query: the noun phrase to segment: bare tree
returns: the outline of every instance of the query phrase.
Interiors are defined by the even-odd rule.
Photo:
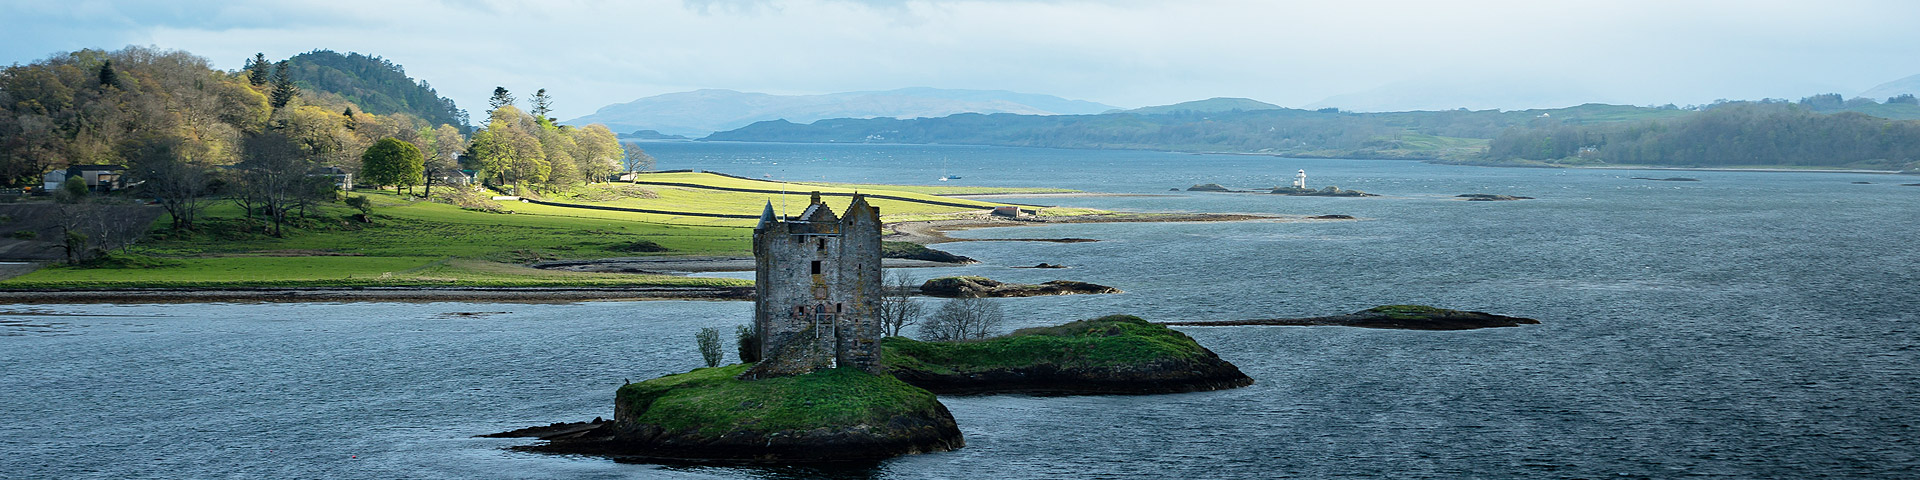
[[[924,306],[912,299],[912,292],[917,289],[917,284],[910,274],[896,270],[887,273],[880,298],[876,305],[875,315],[884,336],[899,336],[904,328],[917,322],[924,315]]]
[[[139,140],[130,157],[130,176],[143,182],[144,189],[163,207],[173,220],[171,228],[176,231],[190,231],[195,229],[195,222],[208,201],[205,197],[212,177],[211,168],[194,161],[195,149],[204,149],[203,145],[192,144],[173,137],[157,136]]]
[[[984,339],[992,335],[1004,321],[1003,313],[998,305],[986,299],[975,297],[961,297],[946,301],[920,326],[921,339],[932,341],[967,341]]]
[[[627,172],[640,172],[653,170],[656,165],[656,160],[650,155],[645,152],[636,144],[631,143],[621,144],[623,151],[623,155],[622,162]]]

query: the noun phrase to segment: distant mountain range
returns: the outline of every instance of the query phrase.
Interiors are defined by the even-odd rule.
[[[651,96],[620,104],[608,105],[591,114],[562,122],[575,125],[600,123],[619,133],[653,129],[663,134],[699,137],[715,132],[736,129],[759,121],[780,120],[803,123],[832,118],[902,118],[941,117],[961,113],[1012,113],[1034,115],[1091,114],[1115,110],[1113,106],[1046,95],[993,90],[962,90],[919,87],[885,91],[851,92],[817,95],[777,95],[716,89],[708,89]]]
[[[1210,99],[1184,102],[1168,105],[1144,107],[1130,110],[1105,112],[1109,113],[1161,114],[1174,113],[1203,113],[1243,111],[1271,110],[1285,108],[1276,105],[1245,98],[1216,97]]]

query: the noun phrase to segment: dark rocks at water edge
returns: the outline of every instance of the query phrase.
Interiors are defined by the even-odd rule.
[[[1263,193],[1294,196],[1352,197],[1373,197],[1378,195],[1356,190],[1345,190],[1335,186],[1329,186],[1318,189],[1287,187],[1276,187],[1264,190],[1233,190],[1217,183],[1196,184],[1185,190],[1195,192],[1242,193]]]
[[[1538,320],[1470,311],[1463,311],[1416,305],[1387,305],[1343,315],[1319,317],[1241,320],[1229,321],[1191,321],[1165,322],[1166,325],[1193,326],[1232,326],[1255,325],[1294,326],[1345,326],[1369,328],[1422,330],[1463,330],[1500,327],[1511,327],[1526,324],[1540,324]]]
[[[1308,188],[1280,187],[1273,188],[1267,193],[1292,196],[1350,197],[1374,197],[1379,195],[1356,190],[1344,190],[1335,186],[1328,186],[1317,190]]]
[[[1507,201],[1533,199],[1533,197],[1518,196],[1494,194],[1462,194],[1455,197],[1458,198],[1463,198],[1469,201]]]
[[[1701,181],[1695,178],[1679,177],[1658,178],[1642,177],[1631,177],[1631,179],[1639,180],[1660,181],[1694,182]]]
[[[1348,220],[1355,219],[1354,216],[1341,214],[1330,214],[1328,215],[1321,215],[1308,217],[1309,219],[1330,220]]]
[[[1046,282],[1038,285],[1004,283],[979,276],[960,276],[936,278],[925,282],[920,288],[922,294],[939,297],[1024,297],[1057,295],[1122,293],[1118,288],[1084,282],[1059,280]]]
[[[948,263],[963,264],[979,263],[974,259],[927,247],[916,243],[888,241],[882,244],[882,257],[889,258],[919,260]]]
[[[1011,267],[1011,268],[1034,269],[1065,269],[1070,267],[1064,265],[1052,264],[1043,262],[1033,266],[1019,267]]]
[[[616,395],[615,420],[533,427],[489,436],[541,438],[549,443],[514,448],[519,450],[551,453],[600,455],[644,460],[715,461],[784,463],[870,461],[911,454],[953,450],[964,446],[964,440],[949,410],[929,392],[890,376],[869,374],[854,368],[836,368],[798,376],[743,381],[737,377],[751,365],[738,364],[722,367],[706,368],[623,386]]]
[[[1218,390],[1251,385],[1254,380],[1181,332],[1128,315],[1115,315],[1049,327],[1022,329],[1001,337],[971,342],[923,342],[895,336],[882,341],[883,362],[895,377],[938,394],[992,394],[1009,393],[1047,395],[1103,394],[1152,394]]]

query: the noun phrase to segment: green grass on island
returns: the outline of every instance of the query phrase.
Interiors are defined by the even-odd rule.
[[[752,219],[614,211],[502,201],[491,211],[405,197],[390,190],[356,190],[349,195],[369,197],[373,204],[370,224],[351,220],[356,211],[337,203],[324,204],[290,227],[283,236],[266,235],[259,219],[246,220],[231,202],[213,201],[203,215],[198,233],[174,234],[164,214],[144,239],[103,259],[78,265],[56,265],[0,282],[0,289],[195,288],[428,286],[451,287],[682,286],[745,286],[750,280],[557,271],[528,268],[529,262],[639,256],[749,256]],[[808,203],[808,190],[797,189],[786,196],[705,188],[602,182],[546,197],[553,202],[705,214],[758,215],[769,200],[782,212],[796,214]],[[859,192],[898,196],[909,200],[874,199],[887,221],[915,220],[977,214],[1000,204],[862,187]],[[642,174],[641,181],[687,183],[710,187],[761,189],[782,184],[702,173]],[[824,201],[843,212],[851,197],[827,196]],[[806,186],[828,192],[853,192],[852,188]],[[936,205],[918,200],[962,205]]]
[[[719,435],[733,432],[772,433],[784,431],[804,431],[822,427],[868,425],[884,428],[892,418],[903,416],[938,418],[940,406],[934,394],[886,375],[874,375],[852,368],[835,368],[804,375],[747,381],[735,378],[751,366],[744,364],[705,368],[621,386],[615,400],[625,412],[631,412],[633,422],[655,425],[668,432],[697,432],[702,435]]]
[[[924,342],[902,337],[889,337],[882,342],[883,360],[886,365],[944,375],[1049,364],[1061,367],[1100,367],[1148,363],[1163,360],[1182,360],[1206,355],[1203,347],[1185,334],[1131,315],[1113,315],[1055,326],[1022,329],[1000,337],[974,342]]]

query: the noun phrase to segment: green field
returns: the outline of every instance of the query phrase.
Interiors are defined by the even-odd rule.
[[[232,203],[220,202],[208,208],[201,232],[185,236],[169,233],[166,217],[157,222],[152,236],[105,260],[78,266],[54,266],[1,282],[0,289],[164,288],[415,286],[559,286],[748,285],[746,280],[548,271],[523,266],[533,261],[660,255],[750,255],[751,219],[598,210],[505,201],[497,213],[405,198],[389,191],[354,191],[374,201],[371,224],[350,220],[354,211],[338,204],[325,206],[282,238],[262,234],[257,222],[245,221]],[[707,188],[636,184],[597,184],[546,199],[553,202],[706,214],[758,215],[770,200],[781,213],[796,214],[808,203],[808,191],[854,192],[853,186],[812,186],[788,195],[740,192]],[[915,220],[977,213],[1001,204],[863,187],[859,192],[900,197],[908,200],[873,199],[887,221]],[[642,175],[641,181],[697,184],[716,187],[759,189],[797,186],[698,173]],[[851,197],[829,196],[822,200],[843,212]],[[962,204],[966,207],[930,205],[916,200]]]

